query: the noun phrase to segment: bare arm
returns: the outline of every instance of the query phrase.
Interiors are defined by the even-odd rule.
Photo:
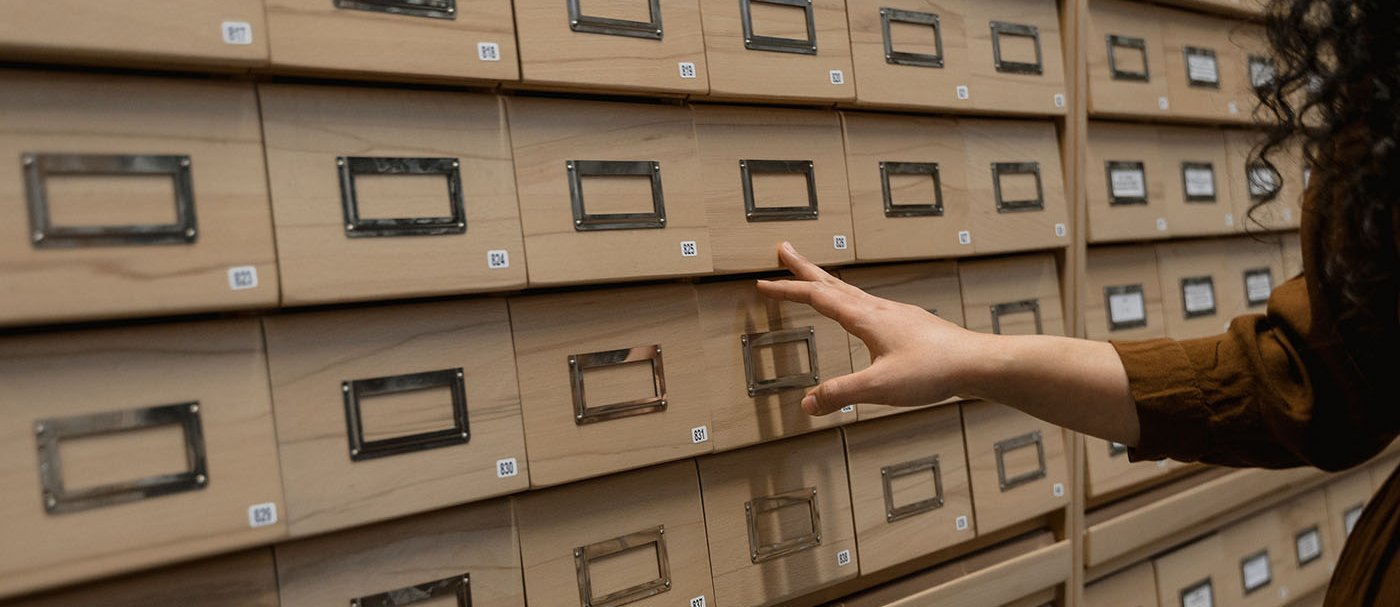
[[[997,336],[971,332],[918,308],[872,296],[831,276],[784,243],[779,253],[782,262],[796,275],[797,280],[758,281],[758,289],[767,296],[807,304],[839,323],[868,346],[872,356],[871,367],[849,375],[828,379],[811,391],[801,404],[812,415],[824,415],[856,402],[911,406],[937,402],[952,396],[983,398],[1012,406],[1057,425],[1131,446],[1139,444],[1139,419],[1129,390],[1127,374],[1114,348],[1106,343],[1051,336]]]

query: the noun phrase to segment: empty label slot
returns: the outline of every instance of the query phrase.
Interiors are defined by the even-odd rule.
[[[1040,62],[1037,54],[1037,42],[1035,37],[1010,34],[1004,32],[999,36],[1000,56],[1003,63],[1016,63],[1036,65]]]
[[[752,175],[754,199],[754,207],[759,208],[790,207],[803,207],[810,206],[806,175],[799,173],[756,173]]]
[[[1004,335],[1035,335],[1039,333],[1034,312],[1027,310],[1000,314],[998,318],[1000,330],[997,334]]]
[[[593,215],[602,215],[628,213],[651,213],[655,211],[652,194],[652,184],[650,176],[585,176],[582,180],[583,190],[588,212]]]
[[[79,227],[167,224],[177,223],[175,183],[170,175],[49,175],[45,182],[51,226]]]
[[[354,177],[357,207],[359,219],[395,219],[429,217],[448,217],[452,215],[448,176],[439,174],[423,174],[377,175],[361,174]]]
[[[892,21],[890,25],[889,33],[892,49],[897,52],[925,55],[939,55],[936,30],[932,25]]]
[[[656,543],[646,543],[615,554],[588,560],[588,573],[593,597],[603,597],[653,581],[661,577]]]
[[[1135,74],[1147,73],[1146,55],[1145,51],[1135,48],[1120,46],[1114,48],[1114,67],[1120,72],[1125,72]],[[1004,53],[1006,47],[1003,45]]]
[[[590,407],[619,403],[658,396],[654,376],[653,364],[651,360],[641,360],[631,362],[587,369],[583,373],[586,404]]]
[[[429,388],[361,397],[359,413],[365,441],[369,442],[454,428],[455,424],[451,387],[446,385]]]
[[[1041,469],[1040,455],[1036,443],[1029,443],[1001,453],[1006,479],[1015,479],[1035,472]]]
[[[938,495],[934,469],[930,467],[914,473],[894,477],[890,480],[891,496],[891,506],[897,508],[920,502],[937,499]]]
[[[59,440],[59,449],[64,490],[71,491],[190,471],[190,464],[187,458],[183,428],[177,424],[167,424],[80,438]]]
[[[796,6],[780,5],[752,2],[749,6],[752,25],[754,35],[799,40],[806,40],[808,36],[806,9]]]
[[[814,531],[810,504],[805,501],[796,501],[790,504],[771,510],[755,514],[755,523],[760,546],[767,546],[794,539],[812,535]]]
[[[1038,185],[1038,177],[1032,173],[1000,173],[999,178],[1003,202],[1032,201],[1039,199]]]
[[[892,204],[897,205],[931,205],[937,202],[936,184],[934,176],[929,174],[889,174],[888,178]]]
[[[580,14],[592,17],[614,19],[645,23],[653,21],[649,2],[645,0],[579,0]]]
[[[753,350],[755,379],[759,381],[765,381],[790,376],[810,374],[808,345],[804,340],[780,344],[755,346]]]

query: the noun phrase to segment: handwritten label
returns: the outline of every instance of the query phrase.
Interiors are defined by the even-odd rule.
[[[1145,320],[1145,303],[1143,293],[1139,292],[1111,294],[1108,299],[1110,320],[1114,324],[1120,324],[1140,322]]]
[[[1214,173],[1213,169],[1201,167],[1197,168],[1186,168],[1183,172],[1185,191],[1188,196],[1198,198],[1212,198],[1216,196]]]
[[[1143,170],[1134,168],[1116,168],[1109,171],[1112,195],[1116,198],[1146,198],[1145,175]]]

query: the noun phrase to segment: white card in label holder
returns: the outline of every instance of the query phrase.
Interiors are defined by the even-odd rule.
[[[1146,320],[1145,303],[1143,293],[1139,290],[1108,294],[1108,298],[1110,322],[1116,327],[1136,323],[1141,323]]]
[[[1112,195],[1116,199],[1142,199],[1147,196],[1144,169],[1133,167],[1135,168],[1114,168],[1109,171]]]
[[[1216,310],[1216,304],[1214,295],[1213,280],[1209,277],[1197,277],[1193,278],[1184,278],[1181,285],[1183,302],[1187,318],[1210,315],[1214,314]]]
[[[1183,167],[1183,178],[1185,193],[1189,201],[1214,201],[1216,196],[1215,177],[1213,167],[1206,165],[1195,165]]]

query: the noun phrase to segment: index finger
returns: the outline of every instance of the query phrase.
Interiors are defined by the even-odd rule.
[[[778,281],[758,280],[757,285],[758,291],[766,297],[810,305],[819,313],[836,321],[849,331],[859,312],[860,308],[858,299],[850,294],[825,283],[796,280],[782,280]]]
[[[836,278],[797,252],[790,242],[783,242],[779,249],[779,258],[783,265],[800,279],[808,281],[828,283],[836,282]]]

